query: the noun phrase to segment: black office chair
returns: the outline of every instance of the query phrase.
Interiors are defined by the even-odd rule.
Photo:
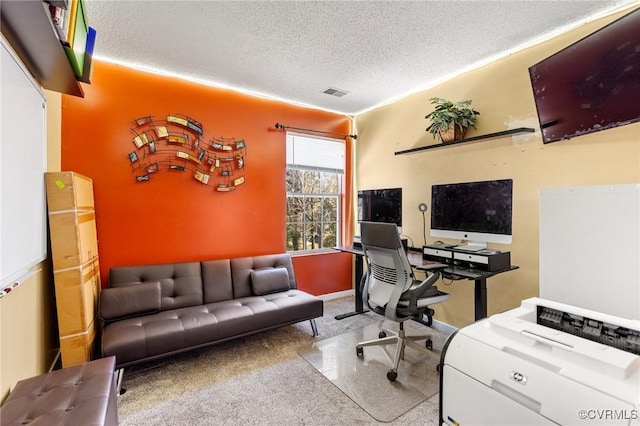
[[[441,292],[433,285],[438,279],[440,275],[437,269],[428,272],[425,281],[416,281],[400,238],[396,225],[388,223],[361,222],[361,239],[367,266],[367,272],[363,279],[364,283],[362,290],[363,299],[371,311],[384,316],[390,320],[399,323],[399,331],[396,333],[386,330],[381,331],[378,339],[357,343],[356,352],[359,357],[364,357],[363,347],[367,346],[397,344],[392,369],[388,371],[387,377],[391,382],[396,379],[400,360],[404,355],[404,348],[408,346],[438,359],[441,357],[433,352],[430,335],[406,336],[403,321],[414,319],[422,322],[426,312],[429,317],[434,313],[428,306],[446,301],[450,297],[448,293]],[[419,340],[426,340],[425,346],[418,344]],[[387,337],[387,332],[392,335]]]

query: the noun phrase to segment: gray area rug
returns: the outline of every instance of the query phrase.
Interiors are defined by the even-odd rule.
[[[360,330],[371,324],[378,324],[381,317],[371,312],[337,321],[335,315],[352,311],[354,306],[353,296],[325,302],[325,315],[317,320],[320,335],[314,338],[308,321],[168,358],[126,369],[123,383],[126,393],[117,399],[121,426],[198,425],[365,425],[381,424],[298,354],[312,352],[315,344],[336,336]],[[386,425],[438,425],[438,395],[435,394]],[[440,350],[447,337],[433,330],[435,348]],[[402,370],[397,381],[402,384]],[[355,349],[348,355],[355,357]]]
[[[358,342],[377,339],[380,329],[397,330],[397,324],[382,320],[379,324],[372,324],[356,331],[347,333],[315,343],[312,350],[299,354],[350,398],[375,419],[384,422],[390,422],[437,393],[439,389],[439,377],[436,368],[439,361],[410,348],[406,348],[404,358],[400,362],[397,379],[391,383],[387,378],[387,373],[390,369],[395,352],[395,345],[365,347],[363,358],[357,357],[355,348]],[[406,330],[408,335],[428,334],[428,327],[413,323],[406,323]]]

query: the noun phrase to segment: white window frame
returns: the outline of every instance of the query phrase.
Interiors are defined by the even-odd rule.
[[[336,246],[341,241],[342,217],[342,198],[344,194],[343,176],[346,168],[346,144],[344,140],[287,132],[286,137],[286,166],[287,170],[293,169],[307,171],[337,174],[337,193],[304,193],[291,193],[286,187],[286,207],[290,197],[294,196],[298,197],[319,198],[331,197],[336,199],[336,219],[335,223],[336,235]],[[331,249],[331,247],[321,247],[319,248],[294,250],[290,253],[318,252]],[[302,235],[306,236],[307,223],[317,224],[317,221],[307,221],[303,216],[302,223],[303,230]],[[286,211],[285,227],[287,231],[292,222],[288,222],[290,212]],[[285,247],[289,251],[289,233],[285,231]],[[322,230],[326,223],[322,214],[319,222]],[[322,245],[323,239],[321,235],[319,244]]]

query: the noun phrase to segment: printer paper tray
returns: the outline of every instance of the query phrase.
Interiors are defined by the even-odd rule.
[[[523,426],[556,425],[536,412],[504,395],[488,387],[447,364],[443,370],[444,378],[442,390],[444,394],[442,419],[449,425],[461,425],[482,424],[496,426]]]
[[[520,405],[534,415],[539,415],[559,424],[593,424],[593,419],[578,419],[578,410],[596,408],[631,412],[635,407],[632,403],[614,397],[588,385],[563,376],[559,370],[543,363],[520,357],[518,353],[503,351],[461,333],[452,336],[444,357],[443,390],[449,386],[448,381],[457,377],[451,373],[455,369],[458,373],[463,374],[474,380],[480,386],[484,386],[484,392],[495,392]],[[448,415],[455,419],[455,415],[445,411],[456,404],[451,402],[451,398],[458,399],[459,389],[450,389],[451,392],[443,391],[443,419]],[[491,414],[481,410],[477,414],[476,423],[491,424],[491,421],[485,422],[482,416]],[[469,397],[461,403],[469,404]],[[456,419],[462,425],[466,424]]]

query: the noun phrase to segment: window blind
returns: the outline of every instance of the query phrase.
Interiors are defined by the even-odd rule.
[[[287,167],[324,172],[338,173],[343,174],[345,167],[345,145],[344,141],[333,139],[316,137],[312,137],[291,133],[287,133],[286,140],[286,159]]]

